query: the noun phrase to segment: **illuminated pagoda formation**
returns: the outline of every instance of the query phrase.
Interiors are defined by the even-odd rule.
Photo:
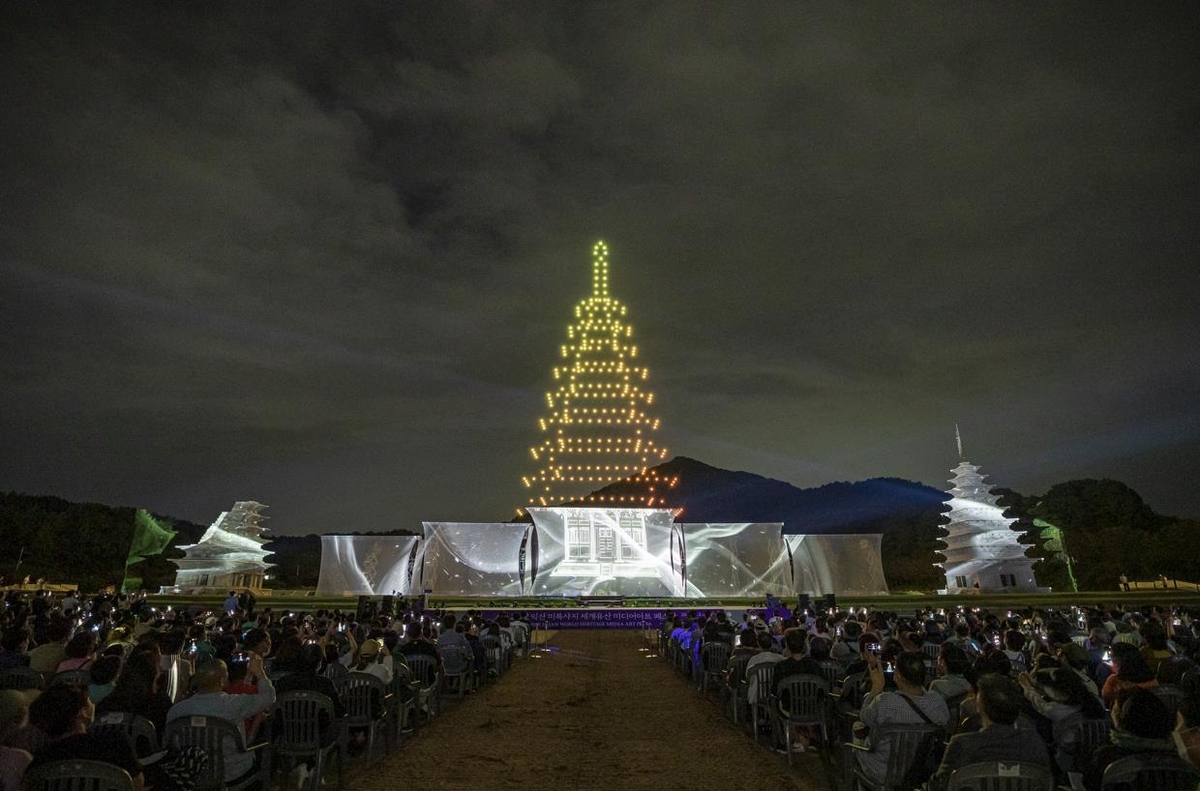
[[[657,445],[654,438],[660,421],[651,411],[655,395],[642,387],[649,372],[637,362],[638,348],[632,344],[632,328],[626,321],[627,308],[609,294],[608,248],[599,240],[592,249],[592,292],[575,307],[574,320],[567,328],[567,341],[561,348],[561,362],[552,369],[556,389],[546,394],[548,414],[539,419],[542,440],[530,450],[539,468],[522,479],[528,491],[526,505],[543,507],[571,503],[589,506],[651,507],[664,505],[663,493],[676,483],[659,477],[650,467],[666,457],[666,449]],[[634,484],[634,492],[613,495],[593,494],[596,490],[621,479]]]
[[[272,566],[264,560],[268,553],[263,546],[270,540],[263,536],[266,505],[253,501],[236,502],[230,511],[222,513],[196,544],[179,546],[186,553],[184,558],[171,560],[179,567],[173,590],[221,590],[262,589],[266,570]]]
[[[998,497],[992,494],[977,466],[969,463],[963,458],[961,436],[957,435],[960,463],[953,471],[949,517],[949,523],[943,526],[947,534],[941,541],[947,546],[938,552],[946,558],[944,562],[936,564],[944,570],[947,587],[939,593],[988,592],[1038,589],[1033,570],[1034,559],[1025,556],[1025,546],[1019,542],[1020,533],[1011,527],[1017,520],[1003,516],[1004,509],[997,504]]]

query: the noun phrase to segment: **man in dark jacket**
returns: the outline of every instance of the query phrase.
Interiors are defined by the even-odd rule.
[[[1008,676],[992,674],[979,678],[977,682],[976,704],[982,725],[979,731],[955,735],[948,743],[940,766],[928,785],[929,791],[944,791],[954,771],[967,765],[985,762],[1028,763],[1051,769],[1050,756],[1044,743],[1035,731],[1017,728],[1015,723],[1022,709],[1023,694],[1021,688]]]

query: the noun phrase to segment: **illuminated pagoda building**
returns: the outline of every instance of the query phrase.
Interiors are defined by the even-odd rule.
[[[990,592],[1017,590],[1039,590],[1033,572],[1034,559],[1025,556],[1025,546],[1019,542],[1020,532],[1010,527],[1018,520],[1005,517],[1003,508],[997,504],[998,497],[992,494],[977,466],[962,459],[962,445],[959,437],[960,464],[952,470],[949,523],[942,526],[947,535],[939,540],[947,546],[939,551],[945,558],[945,562],[936,564],[944,570],[947,587],[939,593]]]
[[[266,570],[274,564],[265,563],[265,557],[268,553],[264,546],[270,539],[263,537],[266,505],[252,501],[235,502],[231,511],[221,513],[196,544],[180,546],[186,557],[170,561],[179,566],[173,590],[211,590],[262,589]]]
[[[664,494],[676,481],[659,477],[650,467],[665,458],[667,450],[654,442],[660,419],[651,412],[655,395],[642,387],[648,376],[647,368],[638,364],[638,348],[631,342],[633,330],[626,320],[627,308],[610,295],[608,249],[600,240],[592,248],[592,292],[574,308],[574,321],[567,327],[567,341],[561,348],[561,362],[552,369],[555,389],[546,395],[548,414],[538,420],[543,439],[530,451],[539,468],[522,479],[528,493],[526,505],[543,507],[569,503],[591,507],[647,508],[665,505]],[[632,484],[633,493],[605,495],[594,492],[618,480]]]

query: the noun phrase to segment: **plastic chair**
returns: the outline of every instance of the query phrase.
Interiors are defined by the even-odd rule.
[[[786,676],[776,681],[773,708],[779,718],[784,733],[789,767],[791,763],[792,750],[791,727],[795,725],[804,726],[819,726],[822,738],[822,744],[827,750],[830,744],[828,716],[829,712],[828,685],[824,678],[812,675],[798,674]]]
[[[963,766],[953,772],[947,786],[947,791],[1054,791],[1055,783],[1053,772],[1046,767],[1020,762],[983,762]]]
[[[925,658],[925,663],[927,670],[927,678],[934,678],[939,675],[937,665],[941,650],[943,644],[937,643],[927,643],[922,643],[922,652]]]
[[[426,654],[414,654],[406,656],[411,673],[412,681],[417,685],[418,701],[418,710],[425,713],[427,719],[431,718],[436,715],[439,709],[440,671],[437,659]]]
[[[69,685],[87,687],[91,681],[91,677],[90,670],[82,669],[73,669],[54,673],[46,687],[61,685]]]
[[[828,685],[830,691],[838,689],[845,675],[845,671],[844,667],[841,663],[831,659],[823,660],[818,663],[821,668],[822,674]]]
[[[334,683],[346,709],[345,727],[349,729],[364,728],[367,733],[367,757],[369,762],[374,756],[375,746],[380,730],[385,734],[385,749],[388,745],[387,686],[378,676],[363,672],[352,672],[337,679]]]
[[[1108,717],[1088,719],[1080,715],[1074,715],[1055,722],[1053,728],[1053,744],[1057,746],[1056,759],[1063,771],[1070,772],[1074,771],[1081,772],[1088,766],[1092,753],[1100,746],[1108,744],[1112,723]]]
[[[314,760],[314,767],[309,776],[310,791],[319,791],[321,779],[328,761],[333,756],[337,757],[338,788],[343,787],[344,761],[344,733],[341,723],[334,719],[335,705],[329,697],[320,693],[308,691],[290,691],[278,695],[273,720],[273,745],[276,756],[286,759],[289,765],[303,761]]]
[[[159,749],[158,735],[153,722],[141,715],[119,712],[108,712],[97,717],[88,730],[92,733],[118,732],[128,737],[138,757],[143,758]]]
[[[457,646],[452,646],[442,650],[443,668],[443,684],[447,693],[463,697],[473,686],[473,655],[468,649]]]
[[[706,693],[710,679],[714,681],[718,689],[721,687],[724,670],[729,661],[730,654],[732,649],[728,644],[721,642],[712,642],[704,645],[701,651],[701,659],[700,664],[701,672],[699,689],[702,693]]]
[[[505,670],[501,640],[497,635],[486,635],[481,636],[480,641],[485,651],[489,673],[494,670],[496,677],[499,677]]]
[[[414,731],[418,723],[418,702],[419,686],[414,684],[408,664],[397,661],[394,667],[392,682],[389,688],[390,695],[388,699],[390,720],[397,742],[402,734]]]
[[[1170,712],[1172,718],[1175,717],[1180,705],[1187,697],[1183,689],[1173,685],[1160,683],[1159,685],[1149,688],[1149,691],[1165,704]]]
[[[1190,672],[1195,672],[1196,662],[1186,657],[1177,657],[1172,659],[1162,661],[1158,667],[1156,677],[1160,684],[1179,685],[1184,677]]]
[[[758,743],[760,728],[760,713],[770,712],[774,666],[774,662],[765,662],[747,668],[746,678],[747,690],[747,700],[754,698],[750,703],[751,725],[754,730],[755,742]]]
[[[750,655],[742,654],[731,658],[727,667],[727,676],[725,683],[724,693],[729,695],[731,702],[731,710],[733,723],[738,724],[740,712],[746,703],[746,694],[747,686],[745,682],[745,669]]]
[[[1114,789],[1121,786],[1139,790],[1168,791],[1192,791],[1200,778],[1200,772],[1176,755],[1167,753],[1144,754],[1122,758],[1108,765],[1103,774],[1101,789]]]
[[[853,791],[857,788],[866,788],[875,791],[910,791],[911,787],[905,782],[910,770],[918,759],[932,752],[945,735],[942,726],[921,724],[917,725],[884,725],[874,729],[871,734],[871,746],[865,746],[847,742],[843,745],[848,751],[847,758],[851,764],[845,787],[849,791]],[[877,751],[885,747],[888,751],[888,759],[883,781],[876,783],[864,773],[853,753]]]
[[[176,718],[168,722],[162,743],[163,748],[177,751],[191,746],[205,751],[208,758],[200,775],[196,780],[195,791],[237,791],[258,784],[263,788],[268,788],[271,776],[271,759],[270,744],[262,743],[246,746],[240,727],[233,723],[216,717],[193,715]],[[252,771],[227,783],[225,779],[225,759],[229,754],[252,753],[256,756],[256,764]]]
[[[866,676],[866,672],[859,672],[848,675],[844,678],[838,690],[829,694],[838,717],[839,732],[843,741],[850,741],[850,732],[853,725],[858,719],[864,694],[863,685],[863,680]]]
[[[41,673],[28,667],[13,667],[0,671],[0,689],[14,689],[18,690],[43,689],[44,679]]]
[[[27,791],[133,791],[134,783],[128,772],[115,765],[99,761],[87,760],[65,760],[49,762],[31,767],[24,773],[23,788]]]

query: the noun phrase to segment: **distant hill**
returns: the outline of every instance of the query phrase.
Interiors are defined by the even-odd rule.
[[[857,482],[836,482],[805,490],[788,483],[747,472],[723,470],[681,455],[655,468],[660,477],[678,479],[678,484],[664,495],[669,507],[683,509],[678,521],[695,522],[785,522],[785,532],[818,534],[875,532],[880,520],[899,520],[939,513],[949,497],[946,493],[922,484],[895,478],[878,478]],[[600,496],[618,496],[634,493],[634,488],[619,482],[598,491]]]
[[[721,469],[681,455],[654,468],[660,478],[677,479],[677,485],[665,493],[666,507],[681,509],[679,522],[784,522],[784,533],[829,534],[883,533],[883,561],[889,584],[898,589],[932,589],[945,583],[939,569],[934,567],[941,514],[950,495],[926,485],[895,478],[878,478],[857,482],[837,482],[807,489],[752,473]],[[619,481],[593,493],[616,502],[639,493],[637,485]]]

